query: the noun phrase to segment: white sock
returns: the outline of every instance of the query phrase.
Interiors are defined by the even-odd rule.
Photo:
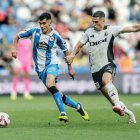
[[[132,114],[132,111],[129,110],[121,100],[120,102],[121,108],[122,108],[125,113],[125,114],[129,115]]]
[[[109,83],[104,87],[107,89],[108,93],[108,95],[113,103],[114,103],[115,106],[119,106],[120,108],[119,95],[118,97],[118,92],[116,88],[113,84],[114,83]]]

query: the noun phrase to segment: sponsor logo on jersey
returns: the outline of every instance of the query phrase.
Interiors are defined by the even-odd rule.
[[[43,42],[39,42],[38,48],[44,49],[47,50],[48,49],[48,45],[44,40]]]
[[[105,38],[105,39],[94,42],[90,42],[90,46],[98,45],[104,42],[107,42],[107,38]]]

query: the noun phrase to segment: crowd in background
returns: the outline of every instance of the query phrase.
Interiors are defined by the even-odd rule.
[[[74,46],[81,36],[85,29],[92,25],[91,16],[94,11],[99,10],[103,10],[106,14],[106,18],[107,24],[127,25],[131,25],[134,23],[140,23],[140,0],[4,0],[0,2],[0,73],[1,75],[1,70],[6,69],[10,69],[12,60],[11,55],[11,49],[13,38],[18,31],[38,25],[37,20],[38,22],[38,17],[42,12],[46,11],[50,11],[53,15],[53,28],[57,30],[67,43],[70,50]],[[116,62],[118,65],[118,72],[140,72],[140,32],[134,33],[121,35],[115,40],[114,45],[114,51]],[[73,64],[75,68],[79,67],[83,69],[88,67],[88,57],[86,51],[86,45],[81,53],[77,56]],[[60,59],[64,57],[58,49],[58,54],[60,55]]]

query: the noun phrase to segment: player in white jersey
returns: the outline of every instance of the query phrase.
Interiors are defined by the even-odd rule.
[[[51,14],[46,12],[40,15],[39,19],[39,23],[40,27],[31,28],[24,31],[18,33],[14,39],[14,43],[12,51],[12,56],[17,59],[17,44],[19,39],[26,38],[31,38],[33,46],[32,51],[33,60],[35,65],[35,69],[39,77],[50,92],[52,95],[60,112],[59,120],[62,121],[66,122],[69,120],[68,119],[63,103],[71,107],[76,109],[81,115],[84,120],[88,120],[89,118],[87,113],[83,108],[81,104],[76,102],[69,97],[63,94],[57,89],[56,84],[56,80],[58,76],[59,66],[59,60],[56,53],[58,47],[63,51],[65,56],[69,55],[69,52],[66,47],[66,44],[61,37],[56,31],[51,28]],[[68,64],[68,68],[69,74],[73,79],[74,77],[74,72],[71,66],[71,64]],[[22,54],[25,55],[27,54]]]
[[[107,25],[106,27],[105,22],[105,16],[104,12],[100,11],[98,11],[93,14],[92,21],[94,26],[88,29],[87,29],[79,41],[74,48],[73,52],[68,56],[66,58],[68,64],[71,64],[76,54],[80,51],[82,47],[86,44],[88,51],[89,55],[89,59],[92,76],[96,86],[102,93],[110,102],[112,104],[112,108],[114,112],[118,113],[120,116],[124,116],[126,113],[128,116],[129,122],[133,123],[137,123],[134,115],[133,112],[128,109],[124,104],[124,103],[119,100],[118,92],[116,88],[113,83],[113,79],[115,74],[116,65],[113,62],[114,58],[113,51],[113,41],[117,35],[118,36],[120,33],[124,33],[135,32],[140,31],[140,24],[135,25],[127,27],[117,26]]]

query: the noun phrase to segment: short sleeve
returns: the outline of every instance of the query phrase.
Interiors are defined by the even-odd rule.
[[[62,51],[67,51],[67,46],[65,41],[63,41],[65,40],[61,38],[63,37],[59,36],[61,35],[55,34],[56,40],[56,42],[59,47]]]
[[[18,34],[19,38],[28,38],[32,36],[33,34],[37,29],[38,28],[29,28],[24,31],[19,32]]]
[[[112,33],[114,36],[114,37],[118,36],[123,29],[125,27],[121,26],[112,26],[111,29]]]
[[[87,34],[85,33],[83,33],[83,34],[79,41],[84,44],[86,44],[87,43],[89,39]]]

